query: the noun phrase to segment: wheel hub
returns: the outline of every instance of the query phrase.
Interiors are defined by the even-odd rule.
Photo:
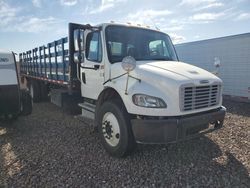
[[[107,143],[108,144],[114,147],[118,145],[120,138],[120,129],[118,121],[114,114],[110,112],[108,112],[103,116],[102,125],[102,132],[103,136]]]
[[[103,128],[105,133],[107,134],[106,137],[108,139],[110,139],[112,137],[113,129],[112,131],[112,126],[109,121],[105,121],[103,124]]]

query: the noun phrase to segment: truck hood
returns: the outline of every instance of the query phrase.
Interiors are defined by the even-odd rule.
[[[137,67],[135,71],[139,73],[140,71],[138,70],[142,70],[156,74],[162,75],[164,77],[173,78],[171,79],[178,80],[214,80],[214,79],[218,81],[219,78],[213,74],[205,70],[192,65],[181,62],[171,61],[139,61],[141,62],[137,62]]]
[[[168,82],[168,84],[171,83],[181,85],[179,84],[190,83],[199,84],[204,81],[208,84],[215,82],[222,82],[220,78],[213,74],[205,70],[192,65],[181,62],[173,61],[136,61],[136,68],[130,72],[130,75],[140,79],[147,82],[152,83],[153,81],[157,83],[164,80]],[[110,79],[120,76],[126,72],[122,68],[120,63],[116,63],[112,65],[111,74],[107,77]]]
[[[126,107],[130,113],[135,114],[153,115],[172,116],[187,114],[191,113],[204,111],[204,109],[198,109],[194,111],[189,111],[184,113],[180,111],[179,105],[180,105],[180,90],[182,86],[199,86],[217,84],[223,83],[218,77],[211,73],[207,71],[197,67],[184,63],[180,62],[168,61],[137,61],[135,69],[129,73],[130,77],[125,76],[125,71],[122,67],[120,63],[116,63],[111,65],[112,66],[111,71],[109,77],[111,82],[106,82],[107,86],[114,87],[122,97],[125,101]],[[160,109],[156,110],[151,108],[148,109],[135,106],[131,99],[134,94],[145,94],[150,96],[154,96],[160,98],[166,102],[169,107],[166,109]],[[206,108],[206,110],[213,109],[212,108]]]

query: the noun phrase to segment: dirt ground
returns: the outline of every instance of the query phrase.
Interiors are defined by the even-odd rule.
[[[96,133],[92,131],[92,126],[87,122],[81,122],[78,118],[65,114],[61,109],[50,103],[39,103],[34,105],[33,114],[26,117],[20,117],[15,121],[11,123],[0,123],[0,187],[121,187],[233,187],[250,187],[250,104],[225,101],[224,104],[228,110],[223,128],[215,132],[181,143],[165,145],[139,145],[133,154],[123,159],[118,159],[110,157],[103,149]]]

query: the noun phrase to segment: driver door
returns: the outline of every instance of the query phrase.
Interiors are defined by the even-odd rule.
[[[80,73],[81,81],[81,88],[82,96],[87,98],[94,99],[96,100],[103,89],[104,77],[104,71],[103,50],[103,46],[101,38],[101,31],[92,31],[87,33],[86,40],[85,56],[84,63],[81,63],[81,69],[80,67],[81,75]]]

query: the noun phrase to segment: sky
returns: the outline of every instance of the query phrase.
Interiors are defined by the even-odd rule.
[[[250,32],[250,0],[0,0],[0,49],[5,49],[19,53],[48,43],[61,38],[67,36],[68,23],[72,22],[84,24],[88,23],[92,25],[114,21],[120,23],[129,23],[148,25],[154,28],[159,28],[160,30],[169,34],[175,44],[180,43],[201,40]]]

